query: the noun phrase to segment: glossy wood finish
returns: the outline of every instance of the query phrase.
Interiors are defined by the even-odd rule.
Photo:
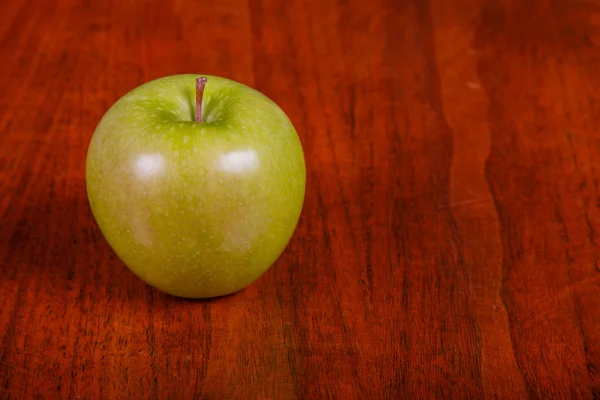
[[[210,1],[162,0],[32,0],[12,0],[0,6],[0,399],[70,398],[93,399],[295,399],[500,398],[505,399],[600,398],[600,91],[600,5],[592,0],[424,0],[322,1],[232,0]],[[159,294],[134,277],[112,253],[93,221],[85,196],[84,161],[88,141],[105,110],[127,91],[150,79],[184,72],[218,74],[249,84],[271,97],[291,116],[304,144],[308,169],[307,201],[296,234],[283,256],[261,280],[240,293],[211,301],[187,301]]]

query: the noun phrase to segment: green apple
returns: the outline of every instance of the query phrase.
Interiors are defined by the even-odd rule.
[[[166,77],[145,83],[120,98],[101,119],[90,142],[86,162],[86,187],[92,213],[103,235],[116,254],[133,273],[152,287],[174,296],[190,298],[209,298],[233,293],[253,283],[272,266],[290,241],[299,219],[305,195],[306,171],[303,151],[298,135],[288,117],[275,103],[259,92],[247,86],[221,77],[185,74]]]

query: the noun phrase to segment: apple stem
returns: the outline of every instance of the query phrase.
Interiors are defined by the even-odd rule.
[[[204,90],[205,86],[207,82],[207,77],[201,77],[196,79],[196,107],[195,122],[203,122],[202,105]]]

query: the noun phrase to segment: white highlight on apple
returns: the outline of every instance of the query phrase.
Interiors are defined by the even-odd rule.
[[[164,159],[161,154],[142,154],[136,159],[135,164],[135,171],[138,177],[145,180],[153,177],[160,173],[164,170]]]
[[[148,224],[146,219],[143,218],[139,215],[134,215],[131,221],[131,226],[133,235],[135,240],[142,245],[148,248],[152,246],[154,236],[152,230]]]
[[[219,161],[220,168],[225,172],[238,173],[257,170],[259,164],[259,160],[255,151],[251,150],[243,150],[239,151],[234,151],[221,155]]]

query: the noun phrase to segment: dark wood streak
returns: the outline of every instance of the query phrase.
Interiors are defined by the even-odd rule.
[[[486,46],[478,49],[483,52],[480,74],[496,101],[490,111],[494,142],[488,170],[492,190],[499,203],[498,211],[504,226],[503,238],[505,243],[505,283],[503,292],[512,323],[511,331],[517,357],[531,397],[547,396],[549,392],[539,385],[539,364],[532,362],[532,353],[550,357],[568,373],[558,374],[553,370],[556,392],[563,395],[582,397],[590,394],[587,388],[595,378],[580,360],[598,357],[596,351],[587,347],[587,334],[598,336],[597,321],[591,322],[590,296],[594,289],[587,287],[586,270],[577,263],[594,264],[577,255],[578,263],[570,262],[575,256],[569,249],[580,246],[582,235],[590,232],[583,209],[581,220],[573,219],[574,213],[580,213],[582,203],[576,198],[568,199],[570,183],[583,177],[577,167],[573,138],[577,135],[579,141],[583,132],[575,132],[588,117],[587,109],[576,110],[564,90],[566,75],[559,72],[569,64],[559,64],[555,61],[569,58],[567,51],[577,49],[559,29],[581,8],[551,9],[540,10],[530,5],[510,8],[493,1],[495,9],[484,17],[491,25],[481,30],[479,44],[491,39]],[[547,322],[556,328],[552,330],[538,325],[537,318],[531,323],[524,316],[533,293],[545,300],[535,303],[549,306],[560,300],[555,310],[544,310],[542,315],[552,318]],[[531,270],[540,280],[522,284],[529,287],[529,294],[515,288],[517,280],[528,279],[523,270],[533,253],[537,255],[536,260],[539,266],[546,265],[545,269]],[[538,35],[530,35],[519,47],[515,45],[524,32],[526,21],[543,20],[547,21]],[[495,49],[490,44],[499,36],[496,32],[501,26],[508,33]],[[544,165],[545,174],[532,162],[542,157],[554,160]],[[534,235],[530,228],[532,224],[543,224],[536,229],[544,229],[544,235]],[[545,52],[556,55],[545,61],[534,55]],[[550,200],[559,195],[560,211],[551,211],[556,207]],[[567,336],[570,344],[563,349],[556,348],[555,344],[564,342]],[[566,287],[559,291],[555,285],[540,285],[547,280]],[[503,130],[497,129],[510,119],[517,122]],[[573,74],[567,78],[573,86],[581,84]],[[497,77],[503,73],[504,82],[511,82],[501,88]],[[587,241],[593,256],[597,249],[592,241]],[[526,145],[531,139],[541,143],[539,147]],[[523,84],[517,87],[513,80],[518,74]],[[513,152],[507,153],[506,143],[509,137]],[[548,102],[564,105],[556,111]],[[510,90],[516,96],[511,102],[506,95]],[[543,341],[538,340],[542,328],[545,332]],[[584,313],[581,298],[588,304]],[[531,96],[526,103],[523,98],[526,93]],[[528,68],[524,68],[524,60],[529,60]],[[594,151],[592,147],[576,151]],[[563,255],[555,249],[565,248]],[[500,162],[499,151],[505,156]],[[573,163],[573,169],[566,166]]]

